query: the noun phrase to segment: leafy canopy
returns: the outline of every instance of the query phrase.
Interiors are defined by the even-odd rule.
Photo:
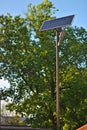
[[[54,15],[56,10],[52,3],[48,0],[44,0],[41,4],[35,6],[31,4],[28,5],[28,10],[26,14],[26,18],[21,18],[21,16],[17,16],[13,17],[9,14],[0,16],[0,78],[5,77],[3,78],[8,80],[11,86],[8,88],[1,89],[1,99],[6,99],[11,98],[12,102],[8,104],[8,109],[12,111],[15,110],[19,114],[27,118],[26,123],[31,125],[33,127],[41,127],[50,128],[48,127],[55,128],[56,126],[56,111],[55,106],[56,108],[55,101],[55,70],[55,31],[53,30],[49,31],[41,32],[39,30],[43,21],[54,18]],[[87,103],[87,45],[87,31],[83,28],[73,27],[69,27],[64,30],[65,34],[63,39],[61,42],[59,49],[59,75],[60,85],[60,112],[61,130],[73,130],[86,123],[87,115],[86,117]]]

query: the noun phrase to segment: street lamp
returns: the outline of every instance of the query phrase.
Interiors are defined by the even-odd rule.
[[[51,20],[44,21],[40,29],[40,31],[50,30],[55,29],[56,31],[56,109],[57,117],[56,115],[57,121],[56,119],[57,125],[57,130],[60,130],[60,102],[59,87],[59,55],[58,57],[59,50],[58,52],[59,49],[60,41],[62,37],[61,38],[62,34],[62,31],[63,33],[62,28],[66,26],[71,25],[72,21],[74,17],[74,15],[69,15],[71,16],[67,16]]]

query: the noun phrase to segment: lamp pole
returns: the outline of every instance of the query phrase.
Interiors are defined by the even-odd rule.
[[[56,128],[57,126],[57,130],[61,129],[60,128],[60,96],[59,83],[59,47],[60,41],[63,36],[63,34],[62,29],[58,29],[57,31],[56,29],[56,109],[57,117],[56,115],[57,120],[56,118],[57,124]]]
[[[48,20],[44,21],[40,29],[40,31],[43,31],[52,29],[56,29],[56,109],[57,117],[56,115],[57,121],[57,130],[61,129],[60,128],[60,98],[59,93],[60,95],[59,88],[59,60],[58,62],[59,58],[59,54],[58,56],[59,52],[58,50],[59,50],[60,39],[61,40],[63,36],[63,33],[62,28],[66,26],[71,25],[71,23],[74,17],[74,15],[71,15],[69,16],[58,18],[53,20],[52,18],[52,20]]]

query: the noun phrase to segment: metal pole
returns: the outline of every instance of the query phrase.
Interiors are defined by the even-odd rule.
[[[57,130],[61,129],[60,128],[60,108],[59,103],[60,105],[59,101],[60,103],[59,94],[59,63],[58,59],[59,59],[58,53],[59,45],[59,32],[60,31],[56,30],[56,106],[57,120]]]

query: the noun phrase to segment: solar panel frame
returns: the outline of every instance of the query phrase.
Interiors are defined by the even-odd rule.
[[[41,27],[40,30],[41,31],[49,30],[52,29],[56,29],[70,25],[71,25],[72,22],[75,15],[69,15],[71,16],[67,16],[55,19],[51,20],[47,20],[43,22]]]

